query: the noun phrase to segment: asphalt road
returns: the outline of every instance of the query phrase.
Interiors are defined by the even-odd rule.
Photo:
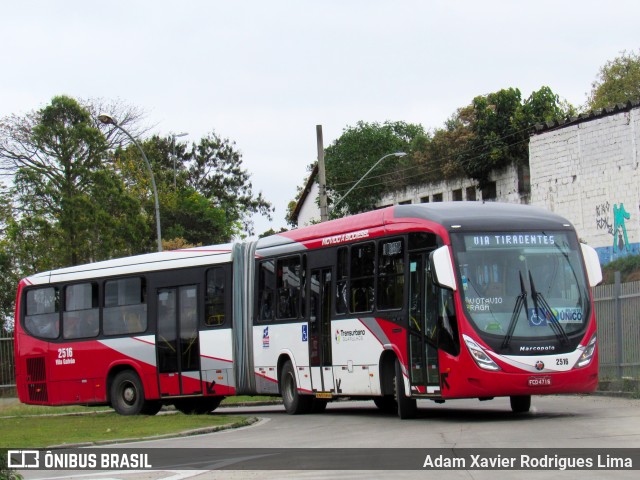
[[[511,413],[508,400],[501,398],[484,402],[476,400],[457,400],[438,405],[428,401],[419,401],[419,413],[416,419],[402,421],[392,415],[383,414],[370,402],[336,402],[329,405],[324,413],[298,416],[287,416],[282,406],[238,407],[219,408],[216,413],[246,414],[261,419],[252,426],[205,435],[149,441],[125,445],[132,449],[151,448],[331,448],[342,449],[365,448],[431,449],[490,448],[502,449],[513,448],[595,448],[633,448],[640,453],[640,400],[597,396],[552,396],[533,398],[531,412],[517,416]],[[511,478],[638,478],[638,471],[607,470],[585,471],[532,470],[502,471],[458,469],[453,471],[344,471],[212,471],[176,470],[156,472],[43,472],[23,471],[25,479],[62,478],[176,480],[191,478],[197,479],[348,478],[449,478],[480,479]]]

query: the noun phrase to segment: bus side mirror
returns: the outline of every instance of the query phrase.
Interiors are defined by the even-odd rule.
[[[581,244],[581,246],[587,272],[590,287],[594,287],[600,283],[603,279],[601,267],[598,255],[595,249],[590,246],[585,244]]]
[[[429,260],[432,274],[434,278],[434,282],[440,287],[456,291],[456,283],[453,262],[450,252],[449,247],[445,245],[437,249],[430,253]]]

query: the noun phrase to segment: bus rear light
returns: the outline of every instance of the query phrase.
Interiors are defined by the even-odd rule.
[[[576,363],[574,368],[582,368],[588,365],[591,361],[594,355],[596,347],[596,336],[595,333],[584,349],[583,352]]]
[[[484,370],[497,371],[501,370],[499,366],[486,354],[483,348],[470,338],[463,334],[464,341],[472,357],[478,366]]]

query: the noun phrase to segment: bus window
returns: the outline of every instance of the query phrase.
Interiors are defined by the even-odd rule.
[[[374,296],[375,249],[375,244],[371,242],[352,247],[351,251],[350,274],[351,272],[350,310],[353,313],[369,312],[373,310]]]
[[[291,258],[281,259],[277,260],[277,319],[297,319],[299,314],[300,292],[300,286],[301,282],[300,273],[300,258],[296,256]]]
[[[224,269],[220,267],[210,269],[206,271],[206,284],[205,313],[205,325],[210,327],[223,325],[225,321],[225,278]]]
[[[274,317],[274,303],[275,289],[274,260],[269,260],[260,263],[259,270],[258,293],[258,299],[259,303],[258,308],[258,319],[264,321],[271,321]]]
[[[402,239],[396,239],[396,240],[381,242],[378,263],[377,308],[381,310],[398,309],[402,308],[404,293],[404,243]]]
[[[83,283],[81,284],[69,285],[65,287],[65,307],[63,315],[63,339],[73,339],[93,337],[97,336],[99,331],[98,285],[95,283]]]
[[[146,286],[144,278],[135,277],[133,278],[126,278],[105,282],[103,318],[103,332],[107,335],[118,335],[132,333],[140,333],[146,331],[147,325]]]
[[[337,252],[337,266],[336,311],[337,314],[343,314],[348,312],[347,308],[348,286],[347,282],[348,278],[348,249],[345,247],[340,247]]]
[[[29,290],[26,295],[26,313],[24,323],[25,329],[30,333],[37,337],[53,339],[58,337],[59,333],[59,292],[57,287],[47,287]]]

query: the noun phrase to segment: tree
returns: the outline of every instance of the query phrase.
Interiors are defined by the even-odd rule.
[[[600,109],[620,103],[625,103],[629,101],[635,102],[640,101],[640,53],[622,51],[620,55],[612,60],[608,61],[600,68],[597,79],[592,84],[592,89],[587,102],[588,109]]]
[[[510,88],[486,95],[475,97],[470,106],[458,112],[464,116],[469,133],[466,137],[465,149],[457,156],[457,161],[468,177],[477,180],[481,189],[488,183],[490,172],[504,168],[509,165],[528,166],[528,143],[530,133],[535,124],[552,120],[560,120],[575,110],[568,103],[560,101],[559,97],[548,87],[544,86],[540,90],[533,92],[523,103],[519,89]]]
[[[163,238],[167,240],[180,239],[190,244],[213,244],[229,242],[234,237],[253,233],[251,214],[258,213],[271,218],[272,205],[263,198],[261,193],[254,195],[249,174],[242,166],[242,159],[233,142],[219,137],[214,133],[210,133],[196,144],[177,143],[174,147],[171,137],[154,136],[140,143],[151,164],[158,191],[160,207]],[[149,175],[140,158],[139,150],[131,145],[126,148],[116,150],[114,157],[118,169],[145,208],[150,228],[156,222]]]
[[[212,202],[214,206],[221,208],[225,212],[226,221],[235,228],[234,234],[238,234],[243,231],[250,235],[254,233],[251,215],[259,214],[271,220],[272,206],[263,196],[260,191],[255,197],[250,179],[250,175],[243,167],[241,154],[229,139],[219,137],[214,131],[200,140],[198,144],[192,146],[188,171],[188,184]]]
[[[327,188],[333,203],[340,198],[384,155],[397,152],[409,153],[411,145],[415,138],[425,134],[422,126],[403,122],[367,123],[360,121],[353,127],[346,127],[342,135],[331,145],[325,149]],[[374,208],[376,203],[390,187],[399,183],[399,176],[394,172],[401,171],[411,162],[404,157],[400,162],[395,158],[389,158],[384,161],[359,184],[340,204],[336,211],[331,212],[333,216],[340,216],[362,212]]]
[[[72,97],[60,96],[53,98],[49,106],[20,118],[14,115],[0,122],[0,158],[5,171],[13,176],[14,214],[7,228],[7,235],[15,244],[18,267],[24,275],[43,268],[52,268],[109,258],[115,255],[132,253],[141,223],[139,208],[135,199],[127,193],[122,183],[106,163],[107,143],[88,110]]]

